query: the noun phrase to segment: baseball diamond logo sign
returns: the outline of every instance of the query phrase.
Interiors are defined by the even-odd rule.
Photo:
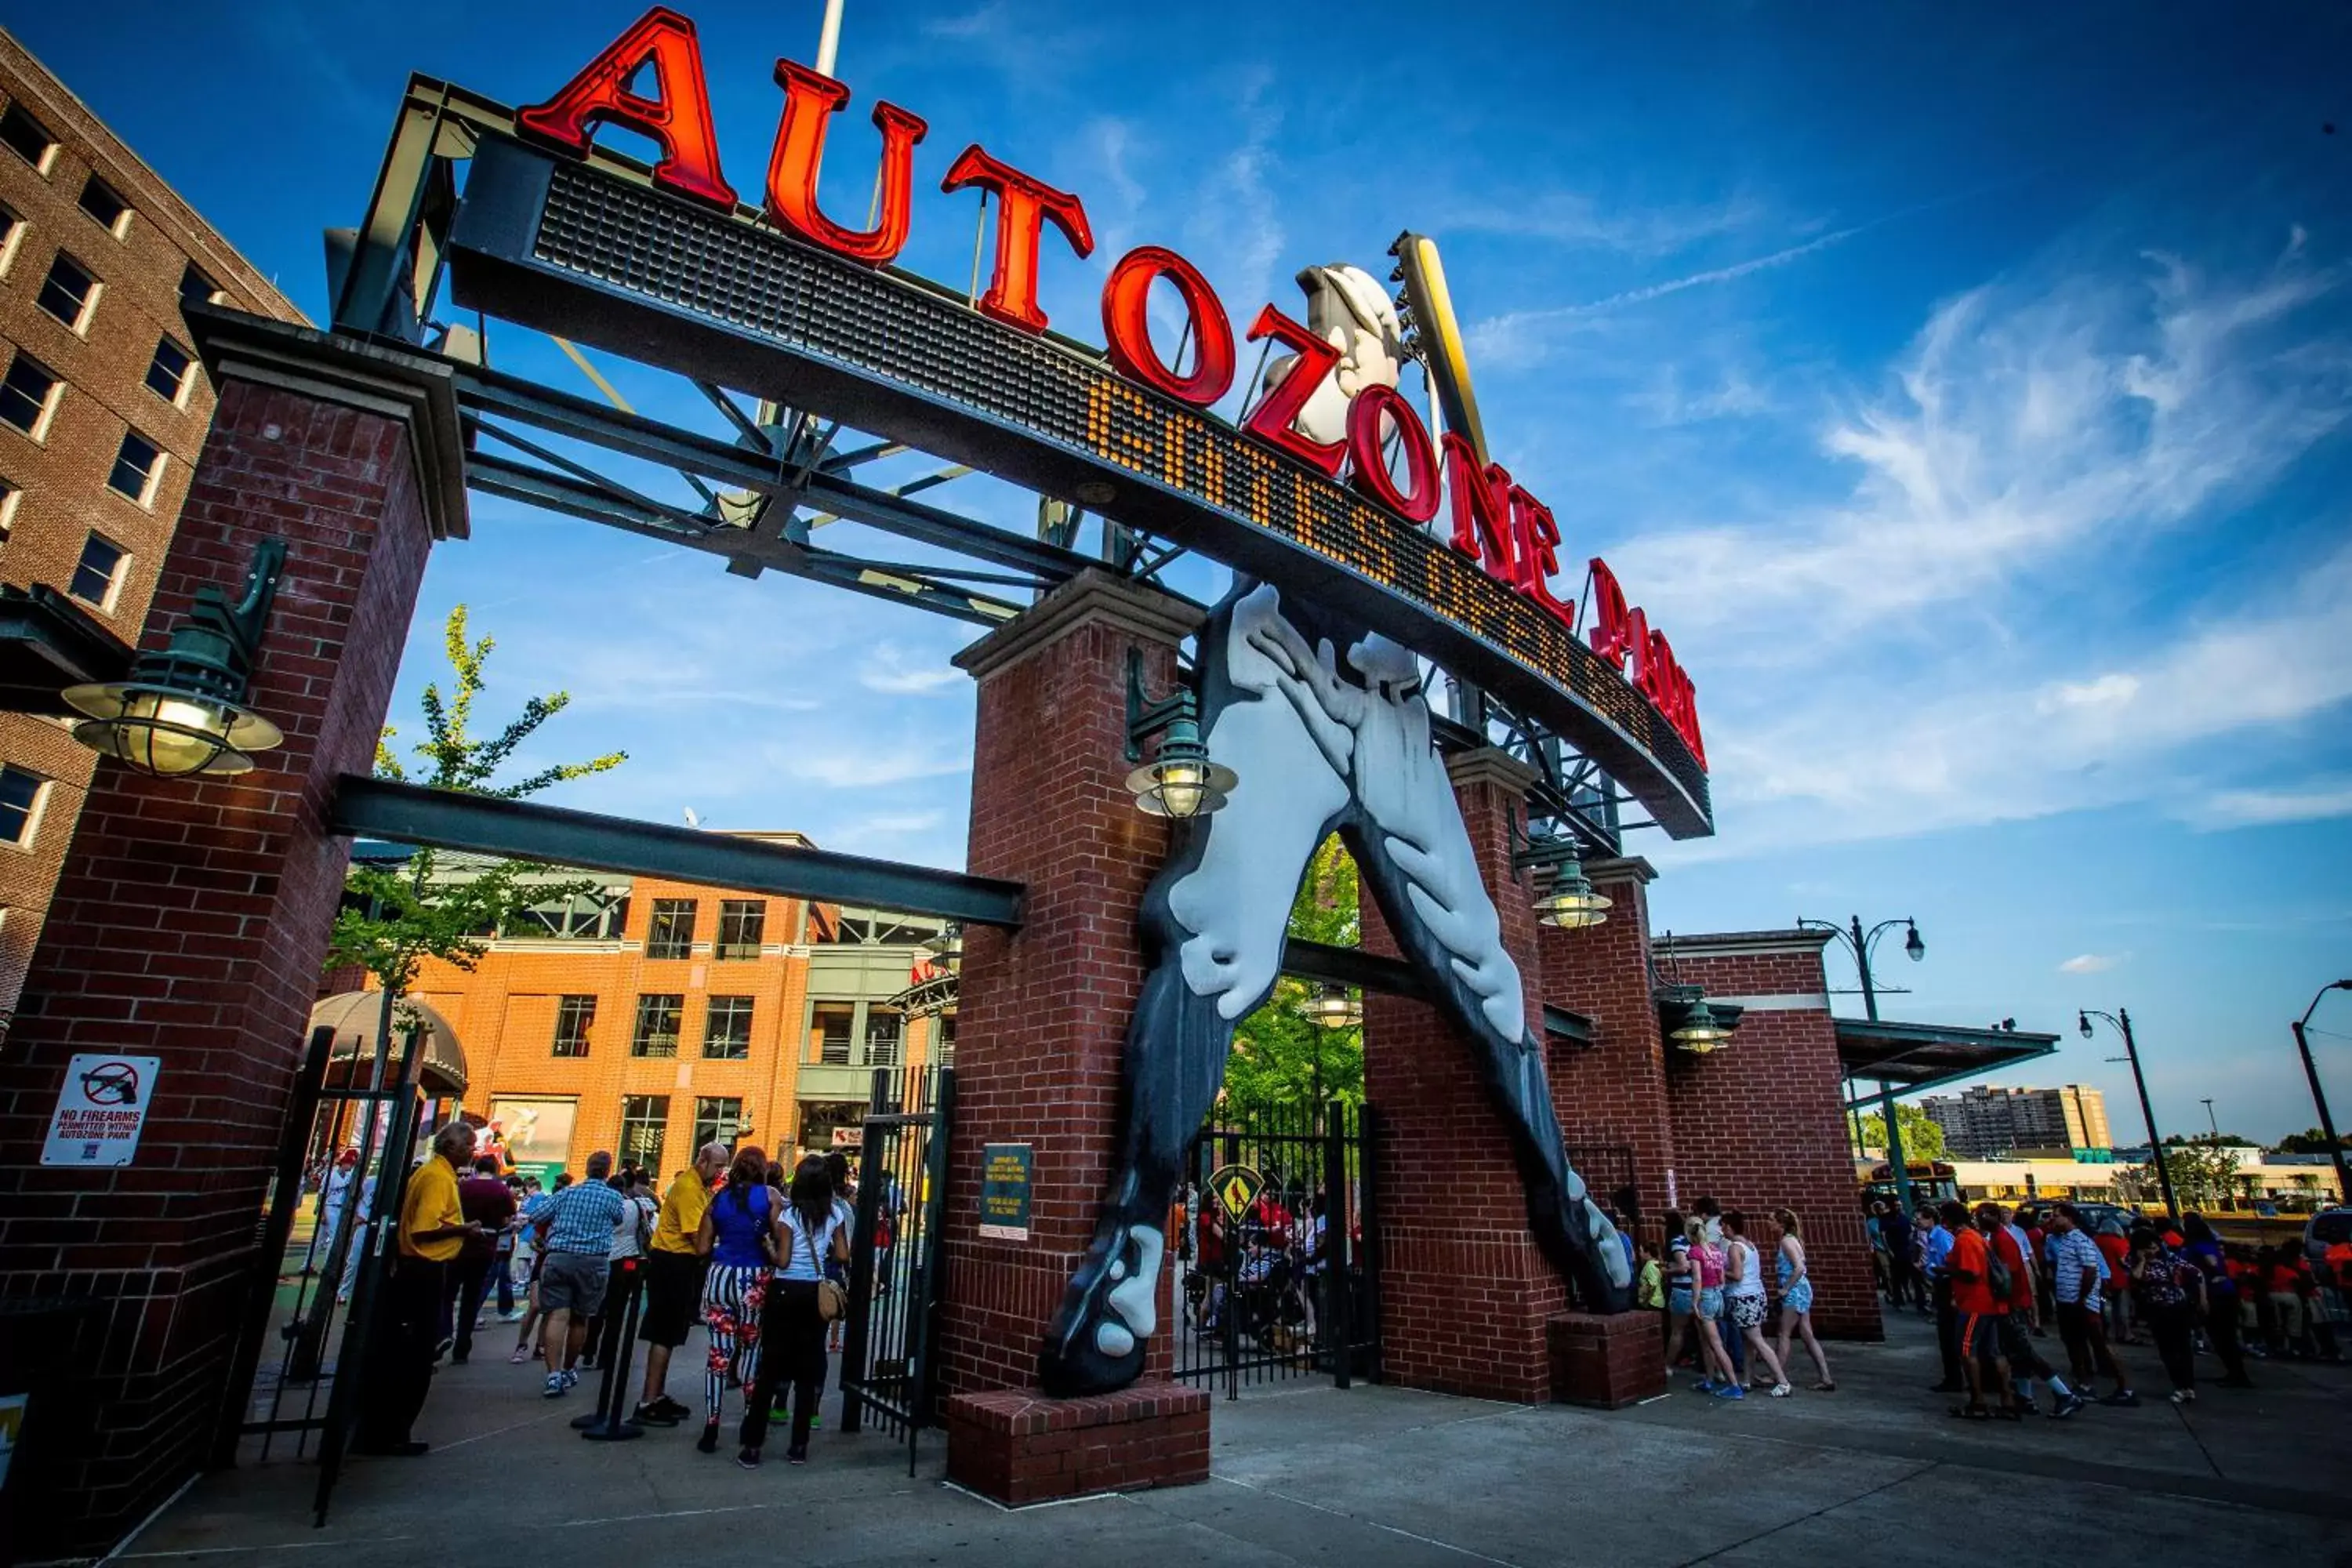
[[[774,68],[785,97],[760,212],[740,205],[722,173],[693,25],[659,7],[644,16],[551,99],[515,114],[521,139],[482,137],[450,238],[451,290],[459,304],[657,363],[694,363],[703,373],[934,452],[1177,542],[1250,575],[1347,613],[1545,722],[1605,769],[1677,837],[1712,831],[1695,689],[1667,643],[1596,557],[1584,568],[1591,593],[1563,593],[1561,533],[1550,510],[1482,451],[1474,414],[1455,408],[1437,439],[1387,373],[1365,375],[1340,346],[1357,336],[1403,335],[1384,298],[1336,329],[1328,305],[1303,323],[1265,304],[1244,335],[1286,351],[1236,427],[1206,412],[1234,382],[1234,322],[1197,268],[1165,247],[1138,247],[1112,267],[1101,300],[1107,358],[1050,334],[1036,287],[1047,224],[1079,258],[1094,248],[1083,203],[970,146],[951,163],[942,190],[982,189],[997,203],[992,280],[976,304],[890,268],[912,225],[912,160],[928,123],[895,104],[875,107],[883,158],[872,226],[848,230],[820,209],[814,190],[828,121],[850,101],[849,88],[787,59]],[[643,132],[664,153],[643,180],[580,159],[599,122]],[[1183,310],[1190,367],[1169,364],[1150,337],[1147,301],[1163,283]],[[1459,357],[1440,279],[1421,339]],[[1319,268],[1332,299],[1362,299],[1370,280],[1352,268]],[[1412,235],[1399,242],[1403,274],[1433,272],[1434,248]]]

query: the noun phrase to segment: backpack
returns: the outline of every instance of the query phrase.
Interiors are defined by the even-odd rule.
[[[2162,1308],[2179,1307],[2186,1303],[2189,1296],[2180,1279],[2180,1260],[2176,1254],[2160,1250],[2150,1255],[2140,1282],[2141,1296],[2149,1306]]]
[[[1996,1302],[2006,1304],[2011,1298],[2015,1283],[2011,1271],[2001,1258],[1992,1238],[1985,1237],[1986,1266],[1986,1282]]]

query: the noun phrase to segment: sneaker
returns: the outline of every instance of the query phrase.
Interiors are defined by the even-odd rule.
[[[786,1460],[790,1466],[805,1466],[808,1461],[808,1454],[804,1446],[793,1446],[787,1448]]]
[[[2101,1398],[2098,1402],[2104,1405],[2115,1407],[2137,1407],[2140,1402],[2137,1393],[2131,1390],[2123,1390]]]
[[[1695,1383],[1693,1391],[1704,1394],[1710,1394],[1716,1392],[1717,1385],[1710,1378],[1701,1378]]]
[[[522,1365],[530,1359],[527,1347],[518,1344],[509,1356],[509,1365]]]
[[[735,1462],[742,1468],[749,1470],[758,1468],[761,1463],[761,1453],[759,1447],[746,1447],[740,1450]]]
[[[679,1424],[680,1417],[668,1412],[657,1402],[650,1404],[640,1401],[635,1408],[631,1418],[643,1425],[674,1427]]]
[[[821,1414],[812,1414],[809,1428],[813,1431],[821,1430],[823,1426]]]
[[[577,1385],[580,1380],[578,1371],[567,1369],[561,1374],[566,1390]]]
[[[2061,1401],[2052,1412],[2053,1419],[2064,1419],[2074,1415],[2084,1408],[2087,1402],[2081,1394],[2073,1394]]]
[[[698,1451],[705,1454],[716,1453],[719,1442],[719,1424],[716,1419],[707,1422],[696,1446]]]
[[[1772,1398],[1788,1398],[1792,1392],[1791,1385],[1786,1383],[1781,1383],[1773,1385],[1769,1392]]]
[[[692,1414],[689,1408],[664,1393],[653,1402],[654,1407],[674,1424],[682,1420]]]
[[[564,1396],[570,1387],[564,1381],[562,1374],[551,1373],[547,1375],[544,1385],[543,1397],[551,1399]]]
[[[1733,1384],[1721,1386],[1714,1391],[1714,1397],[1735,1400],[1745,1399],[1746,1390],[1740,1384]]]

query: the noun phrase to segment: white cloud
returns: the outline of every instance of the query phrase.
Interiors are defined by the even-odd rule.
[[[929,695],[969,687],[969,676],[948,663],[918,664],[898,645],[887,642],[877,645],[857,671],[858,683],[867,690],[894,695]]]
[[[2336,784],[2290,788],[2254,788],[2222,790],[2207,796],[2195,820],[2221,826],[2258,826],[2318,820],[2352,815],[2352,784]]]
[[[869,787],[969,773],[971,760],[966,752],[945,752],[933,745],[894,744],[871,735],[822,749],[792,751],[782,762],[782,771],[791,777],[834,787]]]
[[[2057,966],[2060,973],[2071,974],[2088,974],[2103,973],[2115,968],[2119,960],[2116,956],[2087,952],[2066,959]]]
[[[1496,233],[1515,237],[1538,237],[1571,246],[1608,249],[1638,256],[1665,256],[1706,240],[1757,228],[1769,217],[1767,205],[1750,193],[1738,192],[1717,203],[1677,205],[1629,203],[1607,208],[1588,191],[1533,192],[1507,205],[1470,205],[1440,214],[1433,226],[1436,232]]]

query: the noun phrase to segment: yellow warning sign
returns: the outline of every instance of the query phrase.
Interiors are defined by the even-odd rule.
[[[1237,1221],[1244,1216],[1265,1186],[1265,1179],[1257,1170],[1245,1165],[1231,1164],[1220,1168],[1210,1176],[1209,1188],[1216,1195],[1231,1219]]]

